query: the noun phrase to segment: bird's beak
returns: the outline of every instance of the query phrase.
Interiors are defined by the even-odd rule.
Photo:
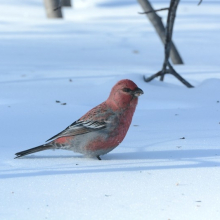
[[[137,88],[133,91],[133,95],[137,97],[141,96],[140,95],[144,94],[143,90],[139,88]]]

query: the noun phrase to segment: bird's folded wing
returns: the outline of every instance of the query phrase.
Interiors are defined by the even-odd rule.
[[[89,121],[77,120],[69,126],[64,130],[56,135],[47,140],[48,141],[52,140],[56,138],[70,136],[74,136],[83,134],[99,130],[106,128],[107,123],[103,121],[99,122],[100,121]]]

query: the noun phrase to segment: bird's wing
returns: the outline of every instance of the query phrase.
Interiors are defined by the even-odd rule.
[[[86,120],[88,121],[81,120],[77,120],[61,132],[47,140],[48,141],[50,141],[56,138],[68,136],[74,136],[83,134],[99,130],[106,128],[107,122],[103,121],[98,121]]]

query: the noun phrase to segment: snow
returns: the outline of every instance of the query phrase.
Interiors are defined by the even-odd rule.
[[[50,20],[46,19],[42,0],[1,0],[0,26],[0,112],[1,116],[0,131],[1,135],[0,174],[0,220],[9,220],[50,219],[54,220],[85,219],[101,219],[196,220],[219,219],[220,211],[220,186],[219,182],[220,152],[220,67],[219,63],[220,51],[220,43],[219,4],[215,1],[204,1],[198,8],[197,1],[181,1],[178,11],[175,26],[174,41],[186,64],[174,68],[196,88],[188,89],[171,76],[165,76],[165,82],[161,82],[157,79],[149,83],[143,82],[143,75],[148,76],[160,70],[163,60],[163,47],[153,28],[146,17],[137,13],[143,11],[135,0],[116,1],[102,0],[74,0],[74,8],[64,8],[64,20]],[[125,139],[115,150],[103,156],[101,161],[66,151],[45,151],[14,160],[14,153],[42,144],[46,140],[66,127],[93,107],[105,100],[108,96],[112,86],[119,80],[127,77],[134,81],[144,92],[139,101],[130,129]],[[154,1],[154,8],[166,7],[169,1]],[[167,12],[159,13],[165,22]]]

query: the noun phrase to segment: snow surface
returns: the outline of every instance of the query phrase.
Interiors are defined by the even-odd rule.
[[[135,0],[75,0],[73,8],[64,8],[64,20],[50,20],[46,19],[42,0],[1,0],[0,27],[0,111],[1,118],[0,129],[1,136],[0,173],[0,220],[9,220],[52,219],[50,220],[97,219],[197,220],[220,219],[220,66],[219,62],[220,52],[220,6],[218,1],[204,1],[198,8],[197,1],[181,1],[178,11],[175,26],[174,41],[183,58],[185,65],[175,66],[176,70],[196,87],[188,89],[171,76],[165,76],[165,83],[155,80],[150,83],[143,82],[143,75],[150,75],[160,70],[163,60],[163,47],[152,26],[144,15],[138,15],[142,10]],[[104,156],[101,161],[66,151],[45,151],[14,160],[14,153],[39,145],[80,117],[90,109],[103,101],[108,97],[111,87],[119,80],[124,78],[132,79],[145,93],[140,99],[129,131],[124,141],[115,150]],[[169,1],[154,1],[154,8],[166,7]],[[167,12],[159,13],[165,22]],[[66,105],[56,103],[57,99]]]

